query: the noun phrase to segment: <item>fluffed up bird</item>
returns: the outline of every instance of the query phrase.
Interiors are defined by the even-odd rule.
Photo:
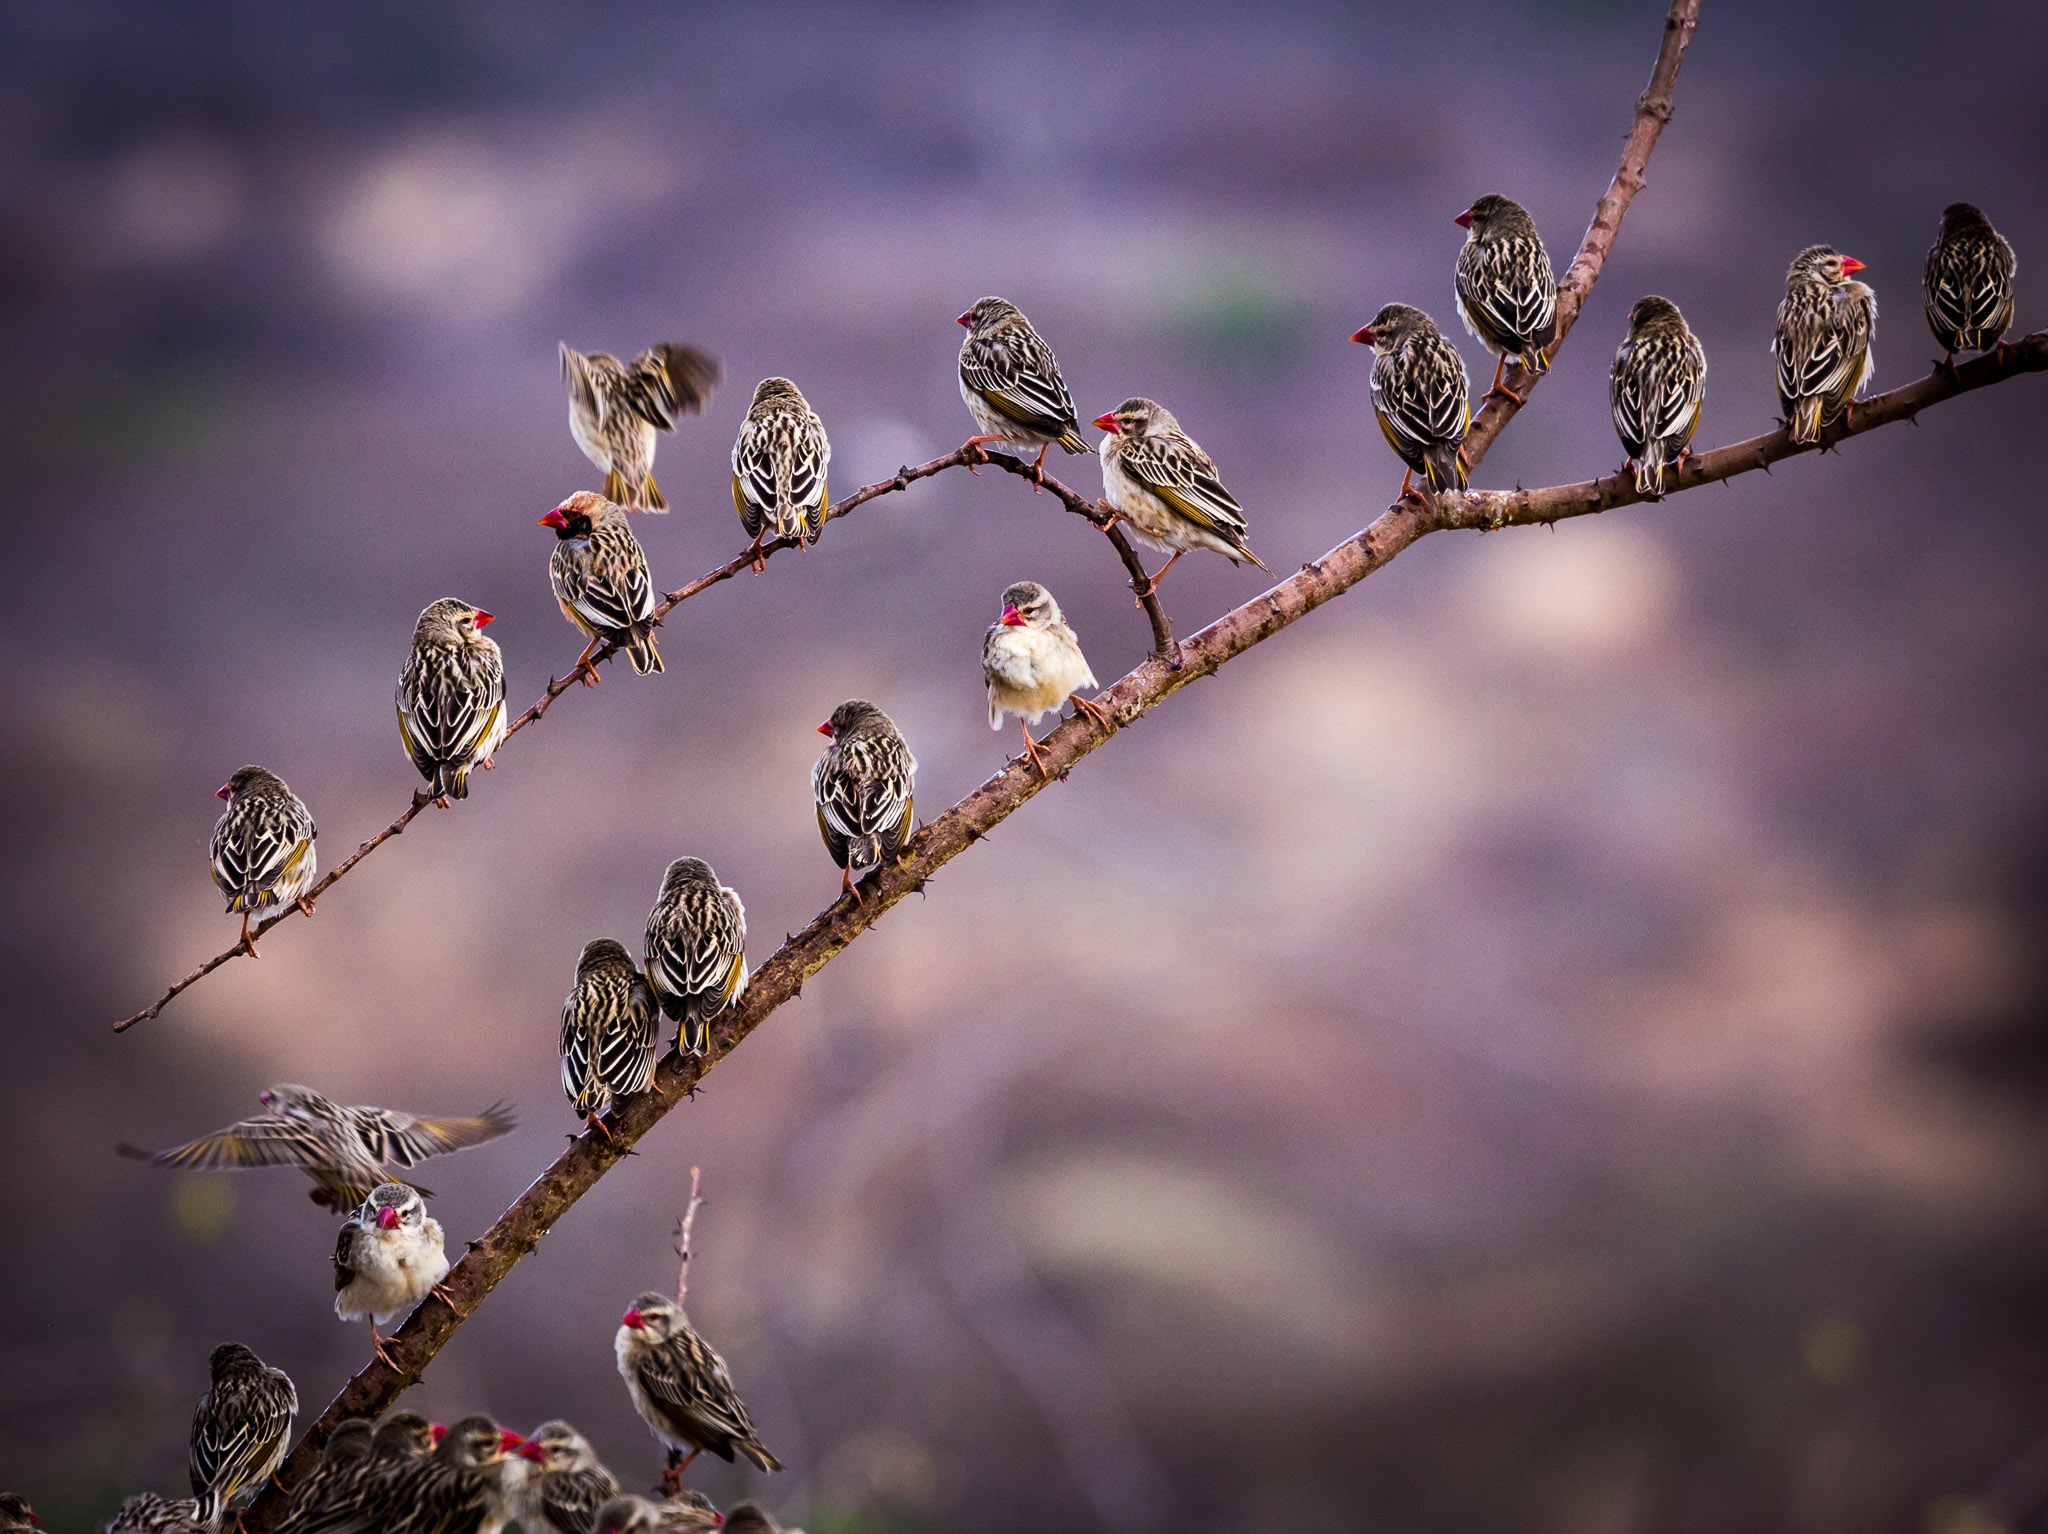
[[[515,1512],[524,1534],[594,1534],[600,1508],[620,1492],[619,1482],[602,1464],[588,1441],[568,1422],[556,1419],[536,1427],[519,1452],[530,1467],[515,1491]]]
[[[167,1499],[153,1492],[141,1492],[126,1499],[111,1520],[104,1526],[103,1534],[213,1534],[214,1526],[201,1517],[196,1499]]]
[[[431,603],[419,616],[412,646],[397,686],[396,705],[405,751],[430,786],[424,797],[440,803],[466,797],[468,773],[475,766],[492,767],[492,756],[507,734],[502,653],[496,643],[481,632],[494,615],[450,597]]]
[[[608,937],[587,942],[579,958],[574,987],[563,1005],[559,1043],[562,1087],[577,1114],[610,1137],[601,1120],[614,1101],[648,1090],[656,1064],[659,1006],[655,994],[623,945]]]
[[[639,1495],[628,1494],[612,1498],[599,1509],[593,1521],[594,1534],[711,1534],[722,1526],[724,1520],[704,1495],[693,1490],[684,1490],[659,1504]]]
[[[1703,349],[1674,303],[1653,294],[1637,301],[1629,315],[1629,334],[1617,351],[1610,375],[1610,402],[1615,428],[1633,467],[1638,493],[1654,498],[1662,495],[1666,467],[1682,461],[1702,414],[1706,365]]]
[[[854,869],[871,869],[888,857],[898,857],[914,831],[914,783],[917,764],[899,730],[886,713],[863,699],[843,701],[817,730],[831,741],[814,766],[813,784],[819,828],[828,851],[842,871],[842,890],[864,904],[854,880]]]
[[[227,897],[227,913],[242,916],[241,940],[255,957],[256,943],[250,928],[251,914],[294,904],[306,915],[313,915],[314,903],[305,896],[317,874],[316,826],[304,803],[279,777],[257,764],[239,768],[215,794],[229,805],[214,828],[210,846],[210,868],[215,883]]]
[[[1865,264],[1822,244],[1802,251],[1788,270],[1786,295],[1779,307],[1773,343],[1780,408],[1794,443],[1817,443],[1825,429],[1848,418],[1855,395],[1874,373],[1874,331],[1878,311],[1873,290],[1853,277]]]
[[[343,1214],[353,1209],[387,1178],[386,1163],[409,1169],[422,1160],[494,1140],[517,1126],[509,1104],[494,1104],[473,1118],[419,1117],[375,1106],[341,1106],[322,1094],[296,1084],[280,1083],[257,1095],[268,1112],[155,1154],[122,1145],[121,1154],[155,1164],[191,1170],[231,1169],[281,1165],[299,1166],[314,1180],[313,1201]]]
[[[562,613],[589,641],[576,664],[585,686],[595,686],[600,679],[590,657],[606,641],[626,651],[636,674],[660,673],[665,670],[652,633],[657,600],[645,556],[623,508],[592,492],[580,491],[567,498],[539,521],[555,531],[558,542],[548,561],[551,585]]]
[[[323,1445],[320,1460],[294,1485],[275,1526],[275,1534],[308,1534],[327,1527],[330,1516],[340,1511],[373,1452],[375,1427],[368,1418],[354,1417],[339,1423]]]
[[[210,1357],[210,1387],[198,1404],[192,1423],[188,1467],[199,1520],[212,1527],[239,1504],[252,1498],[283,1463],[299,1403],[293,1383],[283,1371],[266,1365],[252,1350],[237,1342],[217,1345]]]
[[[766,566],[761,544],[770,535],[793,538],[802,548],[818,539],[829,513],[828,473],[831,447],[821,421],[791,380],[772,376],[759,384],[732,451],[734,508],[752,541],[753,566],[757,575]]]
[[[1078,415],[1052,350],[1017,307],[994,296],[983,298],[956,319],[968,331],[959,358],[960,392],[979,433],[964,445],[978,449],[989,443],[1006,443],[1025,450],[1038,449],[1032,471],[1042,485],[1044,454],[1054,442],[1071,454],[1085,454],[1089,447],[1079,433]]]
[[[1268,569],[1246,544],[1247,528],[1243,508],[1223,484],[1214,461],[1182,428],[1172,412],[1153,400],[1134,396],[1092,423],[1107,434],[1099,446],[1106,505],[1131,528],[1136,541],[1171,555],[1166,564],[1148,579],[1145,595],[1155,594],[1159,583],[1183,554],[1199,547],[1212,550],[1239,564],[1247,560],[1263,571]]]
[[[749,978],[745,957],[746,928],[744,907],[736,891],[720,884],[712,867],[702,859],[687,856],[669,864],[647,923],[644,941],[645,975],[664,1015],[678,1023],[677,1052],[701,1056],[707,1047],[709,1023],[743,994]]]
[[[1107,730],[1110,722],[1106,709],[1078,695],[1077,689],[1099,687],[1074,633],[1051,594],[1038,583],[1026,581],[1013,584],[1002,593],[1000,618],[985,634],[982,654],[990,730],[999,730],[1006,714],[1018,716],[1028,758],[1045,774],[1029,726],[1071,698],[1077,709]]]
[[[722,1358],[690,1325],[681,1308],[661,1293],[649,1292],[638,1297],[623,1317],[615,1339],[616,1362],[637,1410],[657,1439],[684,1457],[664,1483],[671,1492],[679,1487],[681,1471],[705,1450],[731,1463],[739,1453],[765,1472],[783,1468],[758,1437]]]
[[[582,354],[561,342],[561,370],[569,389],[571,433],[586,456],[605,473],[604,496],[631,508],[664,513],[669,506],[652,477],[657,431],[673,431],[679,416],[702,411],[722,377],[719,358],[692,346],[671,343],[652,346],[624,365],[607,353]]]
[[[1454,221],[1469,231],[1456,265],[1455,289],[1458,312],[1468,331],[1498,358],[1496,373],[1487,395],[1500,394],[1520,404],[1525,400],[1503,384],[1504,368],[1511,357],[1531,375],[1546,373],[1557,330],[1557,285],[1551,262],[1533,220],[1522,207],[1504,196],[1489,194],[1478,199]]]
[[[525,1440],[482,1414],[467,1417],[446,1428],[434,1427],[435,1448],[411,1475],[412,1489],[396,1519],[377,1527],[379,1534],[495,1534],[513,1518],[513,1497],[528,1465],[517,1456]]]
[[[1386,441],[1406,466],[1400,494],[1404,499],[1412,494],[1412,474],[1421,471],[1432,494],[1446,488],[1464,490],[1468,481],[1463,445],[1470,423],[1467,374],[1460,354],[1427,313],[1411,306],[1388,303],[1351,340],[1374,347],[1370,387],[1375,415]]]
[[[1994,349],[2013,321],[2016,257],[2012,247],[1976,206],[1958,202],[1944,208],[1937,241],[1928,254],[1924,275],[1925,314],[1931,331],[1946,353],[1945,361],[1952,371],[1956,351]]]
[[[385,1183],[376,1188],[340,1228],[333,1260],[336,1314],[343,1322],[369,1321],[376,1356],[396,1371],[400,1368],[387,1352],[376,1328],[407,1312],[438,1287],[451,1268],[445,1253],[442,1226],[427,1214],[417,1191],[402,1183]]]
[[[33,1529],[40,1521],[26,1498],[19,1493],[0,1493],[0,1534],[12,1534],[16,1531]]]

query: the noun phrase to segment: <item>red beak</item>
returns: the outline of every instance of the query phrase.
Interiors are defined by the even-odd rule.
[[[831,738],[835,736],[835,731],[829,720],[817,726],[817,733],[825,736]]]
[[[380,1229],[388,1230],[396,1228],[400,1222],[398,1210],[386,1204],[378,1210],[378,1224]]]
[[[957,323],[964,327],[969,327],[971,324],[971,311],[964,312],[957,317]]]
[[[644,1319],[642,1313],[635,1307],[629,1309],[622,1318],[622,1325],[636,1329],[641,1329],[644,1325]]]
[[[473,620],[475,629],[480,631],[494,620],[494,615],[487,611],[478,609]]]
[[[1005,604],[1001,616],[1000,623],[1004,626],[1016,626],[1021,625],[1026,621],[1014,604]]]
[[[1469,230],[1472,222],[1472,215],[1469,209],[1455,217],[1454,223],[1463,228]]]
[[[438,1446],[445,1436],[448,1428],[441,1423],[431,1423],[429,1429],[431,1445]]]
[[[1093,426],[1106,432],[1115,433],[1119,430],[1113,413],[1106,413],[1092,421]]]
[[[1367,326],[1360,329],[1350,336],[1350,340],[1356,343],[1367,344],[1374,344],[1376,338],[1371,326]]]
[[[274,1100],[272,1093],[266,1090],[258,1094],[258,1100],[266,1107],[271,1106]]]
[[[526,1441],[523,1436],[510,1430],[501,1430],[500,1451],[508,1454],[521,1450]]]
[[[560,530],[565,529],[568,521],[560,507],[552,510],[538,521],[538,525]]]
[[[519,1451],[521,1457],[537,1465],[545,1459],[545,1451],[539,1443],[534,1441],[529,1441],[522,1446]]]
[[[222,800],[228,800],[231,796],[231,790],[229,784],[224,784],[216,791],[216,797]]]
[[[1842,264],[1842,268],[1845,276],[1854,274],[1866,269],[1866,264],[1852,257],[1844,256]]]

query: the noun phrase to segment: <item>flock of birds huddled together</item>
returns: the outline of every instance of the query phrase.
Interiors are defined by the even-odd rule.
[[[648,1293],[623,1316],[615,1356],[637,1410],[671,1454],[663,1504],[626,1496],[573,1427],[552,1421],[526,1439],[478,1416],[443,1430],[410,1413],[341,1425],[276,1527],[294,1534],[490,1534],[508,1521],[561,1534],[645,1534],[774,1527],[753,1503],[721,1516],[680,1484],[681,1468],[703,1450],[775,1471],[720,1358],[671,1300]],[[502,1104],[469,1118],[430,1118],[339,1104],[301,1086],[277,1085],[261,1095],[265,1113],[164,1153],[123,1152],[185,1169],[296,1164],[314,1179],[313,1199],[345,1216],[334,1254],[335,1313],[369,1323],[373,1349],[392,1364],[378,1330],[441,1289],[450,1266],[422,1190],[386,1170],[498,1137],[515,1125]],[[604,474],[604,493],[575,492],[539,520],[556,535],[549,580],[564,616],[589,640],[572,673],[594,686],[601,647],[623,650],[638,674],[660,673],[655,587],[628,513],[668,508],[652,474],[656,435],[706,405],[722,371],[715,356],[669,343],[630,360],[561,348],[574,439]],[[702,858],[669,863],[647,922],[640,959],[610,937],[585,944],[560,1019],[561,1082],[567,1099],[595,1133],[617,1101],[654,1088],[662,1019],[675,1023],[674,1050],[702,1055],[712,1021],[746,992],[745,907]],[[422,611],[395,696],[403,747],[426,783],[419,802],[460,800],[507,734],[503,660],[482,608],[445,597]],[[1168,559],[1141,594],[1195,548],[1254,564],[1244,512],[1209,456],[1161,403],[1135,396],[1096,419],[1106,513]],[[213,1529],[281,1467],[298,1401],[290,1381],[237,1343],[214,1351],[212,1385],[192,1425],[191,1499],[131,1498],[109,1529],[174,1534]],[[1849,417],[1871,370],[1877,305],[1857,260],[1816,245],[1793,260],[1773,339],[1780,410],[1794,441],[1812,444]],[[1470,385],[1458,350],[1422,309],[1389,303],[1351,338],[1373,348],[1370,395],[1383,436],[1405,465],[1402,497],[1465,487]],[[867,872],[900,855],[914,828],[915,758],[897,725],[874,703],[853,699],[817,727],[829,741],[811,773],[819,831],[852,900]],[[1015,305],[990,296],[961,315],[960,390],[978,432],[967,440],[970,469],[995,444],[1025,453],[1089,451],[1054,353]],[[1506,364],[1542,374],[1557,336],[1557,281],[1534,221],[1507,197],[1484,196],[1456,219],[1468,232],[1454,276],[1460,319],[1498,360],[1490,393],[1508,394]],[[1703,407],[1706,355],[1675,304],[1652,295],[1635,303],[1609,378],[1613,420],[1641,494],[1660,495],[1687,453]],[[828,522],[830,444],[821,420],[787,378],[760,383],[732,451],[732,496],[758,572],[769,537],[816,543]],[[228,779],[210,850],[211,871],[254,954],[251,920],[295,903],[311,915],[317,828],[304,803],[269,769],[248,765]],[[1026,580],[1007,587],[982,649],[990,726],[1018,717],[1028,759],[1043,773],[1030,725],[1069,702],[1104,726],[1088,661],[1050,591]],[[1976,208],[1948,207],[1924,270],[1926,320],[1947,354],[1998,347],[2013,318],[2014,251]],[[25,1501],[0,1498],[0,1534],[34,1523]]]

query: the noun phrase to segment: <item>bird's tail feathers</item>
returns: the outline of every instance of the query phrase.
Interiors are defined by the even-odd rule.
[[[669,504],[650,473],[646,477],[644,483],[644,495],[640,498],[641,504],[636,509],[658,514],[668,512]]]
[[[210,1531],[219,1528],[226,1511],[225,1500],[217,1490],[210,1488],[195,1492],[194,1518]]]
[[[1432,492],[1448,488],[1462,491],[1467,488],[1468,475],[1460,446],[1447,443],[1434,443],[1424,450],[1425,477]]]
[[[680,1054],[691,1056],[703,1056],[706,1052],[708,1041],[708,1024],[698,1008],[693,1007],[686,1010],[680,1021],[674,1048]]]
[[[765,1447],[753,1442],[741,1441],[735,1446],[763,1472],[776,1472],[783,1468],[781,1464]]]
[[[1635,479],[1638,493],[1652,499],[1661,498],[1666,464],[1665,444],[1660,440],[1652,440],[1644,445],[1643,451],[1637,461]]]
[[[1792,441],[1803,444],[1815,442],[1820,438],[1824,400],[1818,396],[1807,396],[1793,402],[1788,423]]]
[[[1239,548],[1244,558],[1254,564],[1257,568],[1270,575],[1271,571],[1257,555],[1250,550],[1248,546],[1240,544]]]
[[[665,669],[651,630],[637,626],[630,634],[627,647],[630,662],[637,675],[663,674]]]
[[[632,499],[628,493],[625,477],[616,468],[605,471],[603,493],[606,499],[622,505],[628,505]]]
[[[1546,374],[1550,367],[1549,347],[1536,347],[1523,352],[1516,359],[1525,371],[1538,376]]]
[[[872,867],[879,864],[882,858],[881,837],[872,834],[851,838],[848,845],[848,867]]]
[[[1059,445],[1068,453],[1074,455],[1086,455],[1094,451],[1079,435],[1077,429],[1069,429],[1058,438]]]

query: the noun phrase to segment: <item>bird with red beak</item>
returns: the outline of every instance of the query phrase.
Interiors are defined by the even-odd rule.
[[[1777,359],[1776,380],[1781,411],[1793,443],[1817,443],[1831,426],[1849,421],[1855,397],[1874,373],[1874,336],[1878,309],[1872,288],[1854,278],[1865,264],[1821,244],[1800,252],[1788,269],[1786,293],[1779,307],[1772,348]]]
[[[637,1411],[659,1441],[671,1450],[671,1469],[664,1479],[664,1490],[673,1496],[680,1488],[682,1471],[704,1450],[732,1463],[737,1453],[764,1471],[780,1470],[781,1464],[762,1444],[721,1356],[692,1328],[678,1303],[652,1291],[640,1295],[623,1315],[615,1339],[616,1361]]]
[[[1155,594],[1159,583],[1182,555],[1196,549],[1211,549],[1237,564],[1248,561],[1263,570],[1267,568],[1246,543],[1248,528],[1243,508],[1223,483],[1214,460],[1184,431],[1171,411],[1149,398],[1132,397],[1092,423],[1106,434],[1099,447],[1105,503],[1139,543],[1172,555],[1149,581],[1141,597]]]
[[[211,876],[227,898],[227,912],[242,917],[241,941],[255,958],[256,942],[250,926],[251,916],[295,905],[308,917],[315,909],[308,895],[317,874],[317,828],[304,803],[277,775],[256,764],[240,768],[216,792],[228,805],[213,831],[209,856]]]
[[[375,1353],[389,1368],[401,1369],[388,1352],[377,1328],[411,1309],[439,1287],[449,1270],[441,1225],[426,1214],[419,1192],[404,1184],[389,1181],[375,1188],[363,1204],[340,1228],[334,1258],[335,1312],[345,1322],[368,1320]]]
[[[1026,451],[1037,449],[1032,471],[1035,483],[1043,484],[1043,459],[1055,442],[1070,454],[1085,454],[1089,448],[1079,432],[1077,413],[1053,351],[1018,308],[1000,297],[983,298],[957,319],[968,331],[959,356],[959,388],[977,431],[965,444],[976,462],[986,462],[985,444],[1003,443]]]
[[[417,622],[412,649],[402,670],[395,698],[404,749],[429,786],[423,799],[441,805],[466,797],[468,777],[473,767],[491,768],[493,754],[508,733],[503,661],[498,645],[481,631],[494,619],[492,613],[452,598],[442,598],[424,609]]]
[[[1027,756],[1042,777],[1046,772],[1029,726],[1071,699],[1078,710],[1106,730],[1111,724],[1106,710],[1078,695],[1078,689],[1099,687],[1074,633],[1049,591],[1037,582],[1015,582],[1002,593],[1000,619],[985,633],[982,658],[991,730],[1000,730],[1007,714],[1018,716]]]

